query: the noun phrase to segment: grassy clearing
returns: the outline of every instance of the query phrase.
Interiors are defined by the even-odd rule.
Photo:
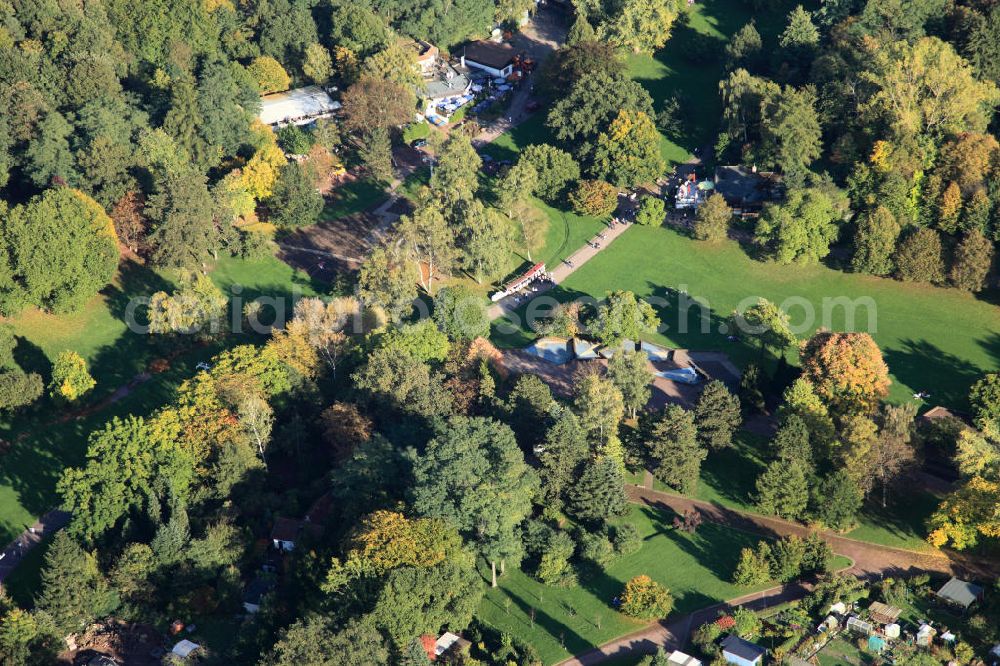
[[[59,502],[54,486],[65,467],[82,463],[88,434],[114,416],[146,414],[169,401],[180,382],[194,374],[197,363],[206,360],[224,346],[254,341],[249,336],[234,336],[212,345],[191,344],[183,354],[172,360],[169,369],[138,385],[117,403],[75,419],[59,420],[64,411],[43,397],[35,405],[15,415],[0,419],[0,437],[11,445],[0,459],[0,543],[6,543]],[[98,384],[81,407],[98,404],[145,370],[153,359],[165,357],[176,349],[177,343],[158,337],[131,332],[124,322],[130,299],[173,288],[172,275],[126,263],[113,283],[77,313],[56,316],[31,310],[10,321],[19,339],[15,355],[23,367],[40,372],[47,379],[53,361],[61,350],[77,350],[86,360]],[[212,277],[228,295],[239,293],[244,302],[260,295],[287,296],[316,294],[316,287],[308,278],[275,258],[252,262],[225,257],[216,264]]]
[[[723,327],[733,309],[763,297],[787,307],[801,339],[823,326],[833,330],[869,330],[882,349],[892,377],[891,401],[907,402],[918,389],[932,392],[930,403],[965,409],[969,386],[984,373],[995,370],[1000,362],[1000,310],[992,303],[958,291],[842,272],[822,266],[783,266],[752,260],[735,241],[714,246],[694,241],[672,229],[635,227],[569,277],[553,295],[564,301],[587,295],[602,298],[609,289],[630,289],[641,297],[659,299],[663,332],[650,336],[655,341],[681,348],[726,351],[739,365],[760,358],[756,349],[728,340]],[[496,337],[499,343],[514,346],[533,336],[530,332],[521,330]],[[692,302],[688,305],[671,290],[684,290],[708,304],[705,309]],[[853,323],[847,309],[837,299],[847,299],[855,304]],[[804,314],[808,307],[815,315],[810,318]],[[793,352],[789,360],[798,362]]]
[[[756,537],[707,522],[693,535],[678,532],[670,526],[671,515],[646,507],[633,506],[631,514],[623,519],[636,525],[644,541],[640,550],[615,562],[606,571],[571,588],[547,587],[518,571],[510,571],[500,579],[500,586],[488,592],[478,612],[482,620],[500,629],[520,636],[535,646],[546,665],[644,627],[645,623],[625,617],[611,607],[610,602],[621,590],[625,582],[635,575],[646,574],[669,588],[676,599],[675,614],[679,615],[751,592],[727,582],[738,559],[740,549],[756,543]],[[532,607],[535,611],[534,627],[529,617]]]
[[[838,637],[832,641],[817,655],[820,666],[862,666],[873,663],[873,656],[861,651],[848,638]]]
[[[384,184],[370,179],[366,178],[353,180],[334,189],[327,198],[327,202],[320,216],[320,221],[332,220],[364,211],[378,203],[386,197]]]

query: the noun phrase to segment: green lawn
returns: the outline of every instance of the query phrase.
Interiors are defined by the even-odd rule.
[[[964,409],[969,386],[985,372],[996,370],[1000,356],[1000,310],[994,304],[959,291],[842,272],[822,266],[780,266],[751,259],[737,243],[731,241],[715,246],[695,241],[671,229],[634,227],[569,277],[553,294],[562,301],[586,295],[602,298],[609,289],[630,289],[641,297],[659,299],[658,311],[664,325],[662,332],[649,337],[655,341],[686,349],[726,351],[739,365],[758,358],[757,349],[727,340],[723,326],[733,309],[763,297],[787,307],[802,339],[821,326],[836,330],[850,329],[846,309],[832,299],[846,298],[858,304],[853,330],[869,330],[883,351],[893,382],[889,398],[895,402],[909,401],[916,390],[928,390],[933,396],[924,406],[939,404]],[[501,344],[516,345],[533,336],[525,330],[497,338]],[[707,309],[691,303],[689,307],[669,289],[682,290],[707,302]],[[815,314],[810,322],[804,314],[808,306]]]
[[[756,543],[759,538],[707,522],[693,535],[678,532],[669,524],[673,516],[634,504],[630,515],[623,519],[635,524],[644,540],[640,550],[615,562],[604,572],[571,588],[547,587],[517,570],[510,571],[500,579],[500,586],[488,592],[477,614],[484,622],[521,637],[535,646],[547,665],[643,627],[645,623],[625,617],[611,608],[610,602],[621,590],[626,581],[635,575],[646,574],[668,587],[676,599],[675,614],[679,615],[745,594],[749,591],[726,582],[737,562],[740,549]],[[529,618],[532,607],[536,613],[533,629]],[[509,611],[505,601],[510,598]]]
[[[872,656],[858,649],[856,645],[849,638],[842,636],[831,641],[818,655],[819,666],[865,666],[873,662]]]
[[[326,204],[320,216],[320,221],[332,220],[364,211],[386,198],[384,184],[367,178],[354,180],[337,187],[328,195]]]
[[[250,336],[235,336],[213,345],[187,344],[186,351],[170,362],[170,369],[135,387],[132,392],[113,405],[79,418],[60,420],[61,412],[45,397],[21,413],[0,419],[0,438],[12,445],[0,457],[0,543],[6,543],[59,502],[54,487],[64,467],[82,463],[88,434],[115,415],[146,414],[170,400],[178,384],[194,374],[197,363],[208,359],[225,345],[254,341]],[[32,310],[10,320],[19,338],[15,355],[21,366],[42,373],[47,381],[53,359],[63,350],[77,350],[86,360],[98,384],[83,406],[98,404],[146,369],[151,360],[168,356],[178,345],[163,338],[130,332],[124,320],[130,299],[173,287],[171,275],[126,263],[115,282],[75,314],[51,315]],[[262,294],[281,296],[315,294],[317,286],[276,258],[253,262],[228,258],[220,260],[211,276],[228,295],[239,293],[244,302]]]
[[[756,479],[766,465],[765,447],[767,442],[762,438],[746,432],[739,432],[732,448],[710,453],[701,470],[700,480],[694,498],[729,508],[757,514],[753,501]],[[904,495],[890,495],[889,505],[885,510],[874,504],[867,505],[859,517],[859,526],[844,535],[862,541],[911,550],[927,550],[931,548],[925,540],[926,534],[925,521],[937,507],[939,499],[929,492],[915,491]],[[654,489],[666,492],[675,492],[659,480],[654,480]],[[629,483],[642,483],[642,473],[628,479]]]

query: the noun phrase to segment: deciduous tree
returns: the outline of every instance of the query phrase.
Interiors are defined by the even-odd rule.
[[[901,280],[911,282],[924,282],[937,283],[944,280],[944,268],[941,239],[937,231],[929,228],[918,228],[904,238],[899,244],[893,259],[896,268],[895,275]]]
[[[619,186],[629,187],[656,180],[665,170],[665,164],[659,150],[659,135],[650,116],[641,111],[622,110],[603,132],[598,135],[594,152],[592,170],[595,175]]]
[[[632,419],[636,418],[637,411],[645,406],[651,395],[650,385],[653,377],[646,354],[635,351],[622,350],[614,355],[608,365],[608,375],[612,382],[621,392],[625,407],[630,410]]]
[[[493,575],[492,586],[496,588],[496,565],[510,559],[517,560],[522,548],[516,528],[531,512],[531,499],[538,487],[538,476],[528,467],[509,427],[498,422],[483,418],[455,417],[428,443],[425,453],[414,462],[414,508],[419,514],[447,519],[457,526],[464,537],[475,544],[480,554],[490,563]]]
[[[646,575],[638,575],[627,581],[620,597],[621,601],[620,610],[627,615],[647,620],[666,617],[673,608],[673,599],[667,589]]]
[[[69,402],[74,402],[92,389],[97,384],[87,369],[86,361],[77,353],[73,351],[64,351],[59,354],[53,367],[50,385],[51,395],[55,398]]]
[[[603,217],[611,214],[618,206],[618,189],[606,181],[598,180],[581,180],[569,196],[569,202],[578,213],[597,217]]]
[[[580,174],[579,166],[570,154],[547,144],[532,144],[523,150],[519,159],[519,165],[522,161],[533,167],[537,177],[535,187],[535,192],[544,199],[553,201],[562,193],[569,183],[578,179]]]
[[[637,298],[632,291],[619,291],[607,292],[606,301],[599,306],[597,314],[590,327],[594,336],[608,347],[617,347],[625,340],[638,341],[642,334],[655,331],[661,322],[650,304],[643,300]]]
[[[987,287],[987,280],[993,263],[994,247],[993,243],[984,237],[979,231],[973,230],[966,234],[955,249],[949,276],[951,283],[957,288],[971,292],[978,292]]]
[[[896,248],[896,243],[901,231],[901,227],[893,214],[883,206],[879,206],[873,210],[865,214],[859,219],[854,238],[854,254],[852,260],[853,271],[883,276],[892,272],[893,268],[892,256]]]
[[[713,193],[707,200],[698,207],[693,232],[696,239],[716,243],[724,240],[728,237],[729,224],[734,213],[720,193]]]
[[[801,349],[803,375],[814,387],[817,393],[838,413],[871,413],[877,408],[880,401],[887,396],[890,383],[888,368],[883,359],[881,351],[868,333],[838,333],[820,330]]]
[[[257,83],[262,94],[280,92],[289,89],[291,78],[275,58],[266,55],[255,57],[248,67],[248,71]]]
[[[831,244],[839,233],[838,221],[839,215],[830,197],[824,192],[816,188],[791,190],[785,202],[778,204],[771,203],[766,205],[756,228],[755,241],[766,248],[777,262],[783,264],[799,263],[804,264],[815,263],[827,256]]]

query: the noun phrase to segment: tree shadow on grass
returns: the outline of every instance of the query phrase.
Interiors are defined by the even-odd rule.
[[[720,496],[740,506],[747,506],[751,504],[757,478],[765,466],[758,457],[751,454],[750,445],[737,440],[733,447],[711,452],[701,467],[700,482],[707,484]],[[737,433],[738,439],[741,433]]]
[[[978,342],[990,355],[993,360],[994,367],[1000,367],[1000,333],[994,332],[989,332],[985,338],[978,341]]]
[[[901,539],[922,539],[927,533],[926,521],[937,508],[941,501],[932,494],[918,490],[902,491],[898,490],[890,490],[889,500],[886,507],[882,507],[880,501],[874,497],[866,503],[862,511],[863,517],[870,523]]]
[[[745,535],[711,523],[702,524],[694,534],[685,533],[673,527],[672,522],[676,514],[672,511],[647,506],[641,509],[656,529],[656,536],[662,535],[675,544],[679,549],[688,554],[700,565],[721,581],[729,580],[737,564],[740,550],[744,545],[754,545],[758,539],[750,535]],[[675,596],[675,609],[679,612],[689,612],[726,600],[721,598],[695,590],[673,591]]]
[[[42,376],[43,381],[47,384],[51,377],[52,362],[40,347],[23,336],[17,336],[13,356],[14,361],[24,372],[36,372]]]
[[[953,354],[944,351],[935,345],[922,340],[903,339],[901,349],[883,349],[883,355],[890,370],[901,382],[917,391],[927,391],[931,393],[931,404],[942,404],[964,411],[968,409],[967,397],[970,386],[984,374],[981,368]]]

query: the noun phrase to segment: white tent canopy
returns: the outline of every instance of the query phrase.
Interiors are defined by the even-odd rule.
[[[340,102],[334,100],[320,86],[307,86],[285,92],[264,96],[261,100],[261,111],[259,117],[264,124],[281,126],[289,124],[306,124],[320,118],[328,117],[341,108]]]

